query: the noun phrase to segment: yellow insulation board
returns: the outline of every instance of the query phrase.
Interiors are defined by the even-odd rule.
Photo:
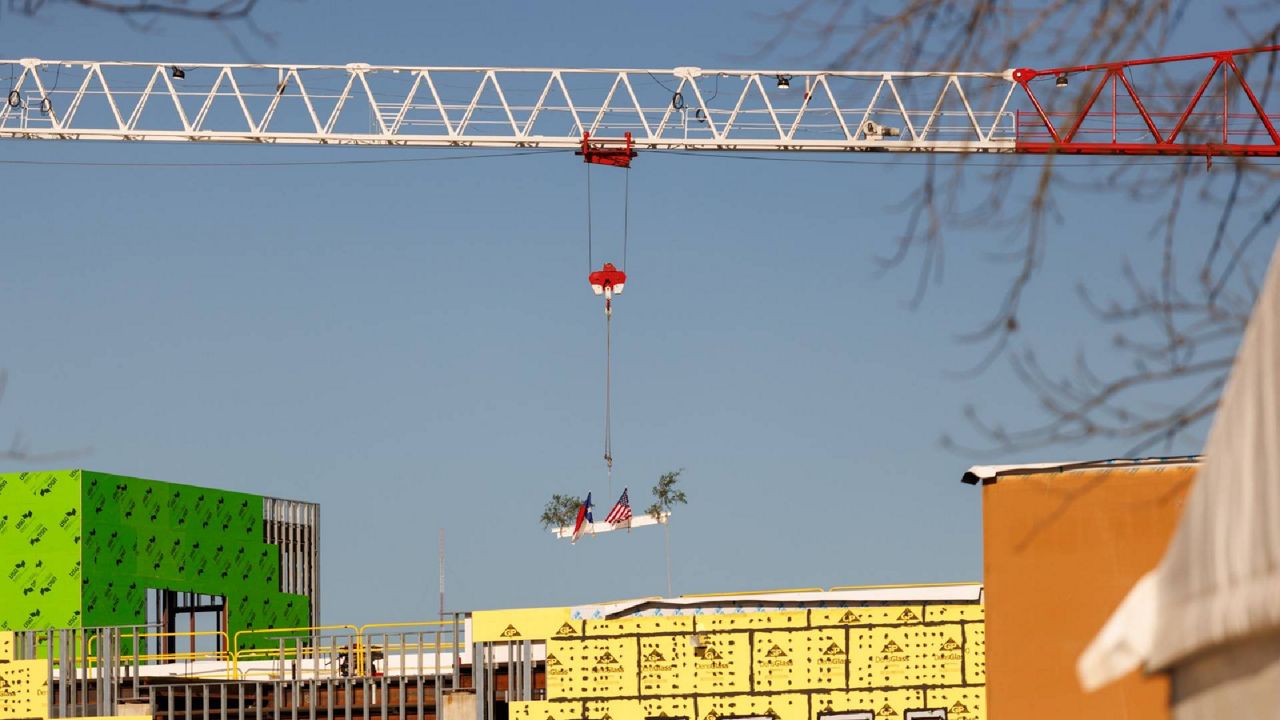
[[[980,720],[985,717],[985,686],[941,689],[930,690],[928,694],[930,707],[941,707],[947,709],[947,720]]]
[[[610,620],[585,620],[585,634],[594,637],[626,635],[635,635],[639,633],[694,633],[694,618],[690,616],[651,616],[647,617],[635,617]]]
[[[697,693],[702,694],[738,692],[750,691],[750,632],[725,632],[711,634],[699,634],[696,641],[699,645],[692,648],[693,677]]]
[[[896,687],[926,685],[963,685],[963,626],[959,624],[943,624],[869,628],[852,630],[850,641],[857,659],[855,672],[851,673],[850,687]]]
[[[745,716],[778,718],[780,720],[806,720],[810,717],[809,708],[809,696],[801,694],[772,694],[761,694],[739,695],[725,697],[700,697],[697,703],[700,720],[715,720],[722,717],[738,717]]]
[[[965,639],[966,667],[965,679],[968,684],[978,684],[985,685],[985,626],[981,624],[966,624],[965,629]]]
[[[875,605],[868,606],[833,609],[815,609],[811,611],[812,615],[811,621],[812,625],[899,625],[921,623],[925,614],[924,605]]]
[[[46,718],[48,707],[48,688],[47,665],[45,660],[9,660],[0,662],[0,720],[19,718]]]
[[[922,689],[886,689],[878,690],[836,692],[827,694],[816,694],[811,697],[814,716],[831,713],[842,714],[860,712],[872,712],[878,720],[900,720],[905,717],[906,711],[935,707],[932,703],[926,701],[926,691]]]
[[[695,648],[691,647],[688,637],[683,635],[655,635],[639,637],[640,659],[640,693],[646,697],[690,694],[696,691],[697,687],[694,669],[694,656]]]
[[[549,648],[547,664],[547,689],[549,699],[582,699],[627,696],[638,696],[638,666],[637,641],[634,636],[624,637],[587,638],[573,641],[553,643]]]
[[[523,635],[536,627],[547,640],[547,701],[513,704],[514,720],[649,720],[662,717],[701,720],[750,716],[792,720],[820,720],[822,713],[872,712],[878,720],[905,720],[906,711],[946,709],[948,720],[986,720],[983,613],[981,603],[936,604],[903,602],[771,612],[714,612],[601,620],[565,619],[564,613],[529,616],[496,613],[479,626],[486,636],[501,640],[509,625]]]
[[[925,606],[923,618],[925,622],[941,622],[974,621],[980,622],[984,620],[984,606],[980,604],[970,604],[966,605],[947,605]]]
[[[510,720],[582,720],[582,702],[576,702],[521,701],[510,702],[509,709]]]
[[[542,640],[556,636],[557,632],[577,635],[581,634],[580,622],[576,626],[571,621],[571,611],[567,608],[532,608],[522,609],[487,611],[478,611],[472,614],[472,640],[483,642]]]
[[[695,699],[688,697],[647,697],[641,700],[641,705],[644,718],[695,718]]]
[[[595,720],[645,720],[644,711],[641,704],[638,700],[602,700],[598,701],[585,701],[584,706],[585,713],[583,717]]]
[[[808,626],[807,611],[785,611],[781,612],[754,612],[694,615],[696,632],[714,632],[736,630],[754,630],[784,628],[803,628]]]

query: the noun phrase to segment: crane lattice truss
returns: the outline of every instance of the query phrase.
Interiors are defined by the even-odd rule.
[[[754,71],[706,69],[595,69],[277,65],[113,62],[26,59],[6,61],[11,89],[0,109],[0,138],[473,148],[580,148],[586,135],[603,147],[630,139],[636,150],[743,151],[895,151],[1280,156],[1279,119],[1262,105],[1279,103],[1264,73],[1280,46],[1044,70],[1016,69],[997,73],[969,72]]]

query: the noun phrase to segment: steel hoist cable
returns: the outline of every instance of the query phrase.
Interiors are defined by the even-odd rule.
[[[612,497],[612,472],[613,464],[611,436],[611,318],[612,314],[611,308],[607,303],[605,316],[606,334],[605,340],[606,358],[605,389],[604,447],[604,453],[603,457],[606,463],[608,480],[609,496]]]
[[[587,228],[588,250],[588,272],[590,273],[594,268],[592,245],[592,229],[593,225],[592,218],[591,164],[589,162],[586,166],[586,184],[587,188],[586,199]]]
[[[622,269],[625,272],[627,264],[627,251],[629,235],[629,190],[630,166],[625,168],[624,195],[624,225],[623,246]]]
[[[623,292],[626,280],[625,270],[629,240],[629,167],[624,182],[624,213],[622,253],[622,270],[607,262],[598,270],[594,269],[593,227],[592,218],[592,194],[590,164],[587,166],[587,205],[589,281],[595,294],[603,296],[605,301],[605,366],[603,456],[606,466],[610,496],[612,492],[612,474],[613,464],[612,441],[612,346],[611,331],[613,294]]]

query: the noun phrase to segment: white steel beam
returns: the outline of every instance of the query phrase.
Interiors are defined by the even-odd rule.
[[[0,60],[0,78],[10,77],[9,92],[0,105],[0,139],[109,140],[264,144],[576,149],[588,131],[595,142],[618,142],[630,132],[636,149],[708,151],[874,151],[1013,152],[1016,126],[1009,104],[1015,84],[1010,73],[717,70],[685,67],[672,69],[586,69],[378,66],[356,63],[338,66],[69,61],[29,59]]]
[[[606,522],[596,522],[584,525],[584,535],[592,535],[643,527],[655,525],[666,524],[669,520],[670,512],[663,512],[658,519],[646,513],[634,516],[628,522],[621,525],[616,525]],[[573,525],[549,529],[552,534],[559,539],[573,538]]]

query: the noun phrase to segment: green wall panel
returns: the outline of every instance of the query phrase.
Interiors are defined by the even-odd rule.
[[[243,629],[305,626],[309,624],[309,602],[305,597],[279,591],[279,548],[263,541],[263,501],[261,496],[91,472],[84,472],[84,503],[86,510],[84,604],[87,625],[113,625],[145,622],[147,588],[159,588],[226,596],[229,606],[228,629],[230,636]],[[274,645],[264,636],[247,636],[240,645]]]
[[[0,630],[79,626],[81,621],[81,543],[83,512],[81,500],[81,472],[77,470],[0,474]]]
[[[56,471],[0,474],[0,630],[138,624],[146,622],[147,589],[156,588],[226,596],[229,605],[228,634],[247,629],[309,626],[309,599],[280,591],[280,548],[264,542],[261,496],[78,470]],[[244,637],[240,646],[274,645],[267,635]]]

